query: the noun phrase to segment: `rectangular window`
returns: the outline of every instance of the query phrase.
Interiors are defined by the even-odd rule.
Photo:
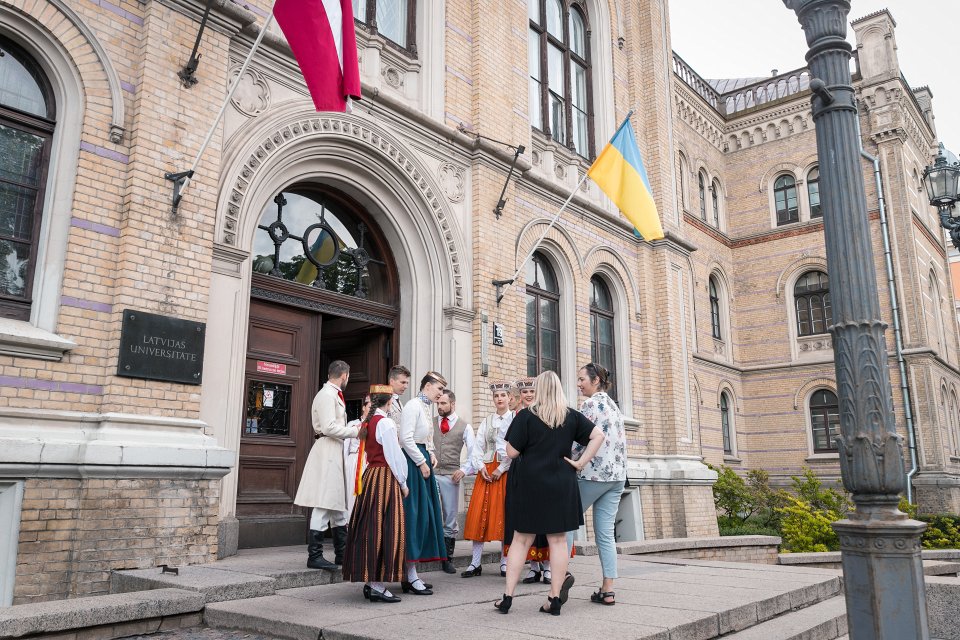
[[[543,130],[542,107],[542,73],[540,55],[540,35],[532,29],[528,33],[528,64],[530,77],[529,86],[528,109],[531,127]]]
[[[254,380],[250,380],[248,386],[248,395],[244,436],[262,435],[277,436],[290,436],[290,405],[292,386],[288,385]]]
[[[367,0],[352,0],[353,7],[354,19],[366,23],[367,21],[366,11],[367,5]]]
[[[408,46],[407,39],[408,15],[407,0],[377,0],[376,4],[377,14],[376,18],[377,30],[385,37],[405,48]]]
[[[572,104],[572,118],[573,140],[576,151],[582,156],[586,156],[588,152],[587,103],[587,70],[578,64],[571,62]]]

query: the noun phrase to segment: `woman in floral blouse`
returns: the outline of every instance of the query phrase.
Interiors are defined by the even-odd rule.
[[[604,367],[591,362],[578,371],[578,388],[581,394],[587,397],[579,410],[604,433],[604,441],[596,455],[579,473],[578,480],[583,512],[593,505],[593,524],[604,579],[601,588],[591,596],[591,602],[610,606],[615,604],[613,581],[618,577],[615,538],[615,521],[626,478],[627,457],[623,415],[614,401],[607,395],[606,390],[610,386],[609,373]],[[571,458],[578,459],[584,449],[581,445],[574,444]],[[572,545],[573,532],[568,534],[568,544]]]

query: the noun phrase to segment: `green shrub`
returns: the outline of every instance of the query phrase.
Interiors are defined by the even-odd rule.
[[[768,472],[759,469],[749,471],[746,478],[740,476],[732,468],[725,466],[718,467],[709,466],[719,474],[713,489],[715,505],[719,513],[718,522],[721,528],[744,526],[751,522],[753,526],[775,531],[779,526],[780,515],[777,509],[785,504],[787,494],[781,490],[775,490],[770,487]]]
[[[764,526],[756,522],[750,521],[740,524],[731,524],[719,523],[719,531],[721,536],[739,536],[754,535],[773,536],[780,537],[780,531],[776,528]]]
[[[818,552],[835,551],[839,549],[839,539],[831,524],[841,518],[836,511],[816,509],[807,501],[790,496],[787,499],[787,505],[778,509],[782,516],[781,524],[782,550],[788,552]]]
[[[804,468],[802,476],[795,476],[791,478],[794,490],[799,499],[808,503],[814,510],[824,512],[833,512],[839,515],[838,519],[845,517],[854,508],[854,504],[847,493],[830,488],[824,488],[821,480],[813,472],[810,468]]]
[[[936,515],[919,515],[918,519],[927,523],[927,527],[922,538],[922,546],[926,549],[960,549],[960,516],[949,514],[938,514]]]

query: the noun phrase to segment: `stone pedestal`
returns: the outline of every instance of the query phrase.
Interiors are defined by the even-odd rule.
[[[850,638],[868,638],[876,640],[901,640],[929,637],[922,565],[920,537],[926,526],[923,522],[905,519],[891,523],[890,518],[862,520],[847,519],[833,524],[840,538]]]

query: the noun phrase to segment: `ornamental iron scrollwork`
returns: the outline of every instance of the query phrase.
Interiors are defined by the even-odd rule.
[[[366,300],[369,294],[369,266],[373,264],[385,266],[385,261],[374,258],[366,247],[368,229],[363,222],[356,223],[357,246],[348,246],[335,228],[335,224],[343,227],[343,221],[338,219],[334,222],[328,219],[328,214],[337,219],[336,214],[329,211],[326,202],[303,198],[312,204],[319,206],[318,221],[308,225],[299,235],[292,232],[284,218],[284,208],[289,204],[283,193],[279,193],[273,201],[276,205],[276,219],[268,224],[262,218],[258,228],[266,233],[273,245],[272,256],[260,255],[255,258],[253,264],[254,271],[276,277],[295,281],[317,288],[335,291]],[[284,261],[281,257],[281,252],[288,241],[299,243],[302,253]]]

